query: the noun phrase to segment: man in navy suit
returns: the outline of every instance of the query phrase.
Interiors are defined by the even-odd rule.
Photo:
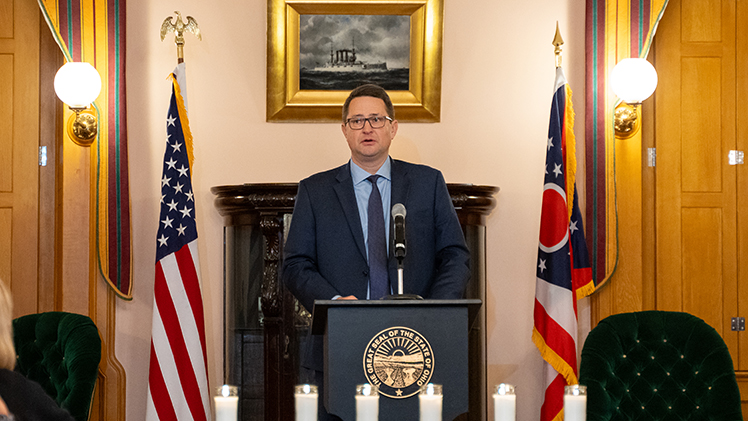
[[[397,260],[394,256],[393,233],[390,214],[391,205],[402,203],[408,212],[405,230],[407,241],[407,255],[404,259],[403,293],[421,295],[425,299],[461,299],[469,276],[469,254],[460,225],[442,174],[436,169],[389,158],[389,147],[399,128],[391,101],[385,90],[375,85],[363,85],[353,90],[344,104],[342,130],[351,151],[351,160],[343,166],[313,175],[300,182],[291,224],[284,250],[281,276],[284,283],[306,309],[312,312],[315,299],[381,299],[381,295],[397,293]],[[380,294],[372,279],[373,269],[370,265],[369,234],[370,214],[368,204],[375,182],[381,197],[386,248],[384,277],[388,284],[384,294]],[[322,354],[321,338],[311,338],[307,353],[302,359],[302,365],[316,371],[316,382],[321,388]],[[374,174],[380,175],[373,181],[367,179]]]

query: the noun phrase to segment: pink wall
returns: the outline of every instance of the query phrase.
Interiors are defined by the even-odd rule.
[[[390,151],[394,157],[437,167],[443,171],[447,182],[499,185],[498,206],[487,220],[488,342],[489,386],[503,381],[517,385],[519,420],[538,419],[543,387],[540,356],[531,339],[537,245],[547,129],[554,76],[553,35],[558,20],[564,39],[564,68],[575,95],[577,135],[582,152],[584,112],[584,2],[572,0],[533,0],[521,2],[479,0],[458,2],[445,0],[442,94],[442,122],[437,124],[403,123]],[[195,140],[195,163],[193,173],[206,319],[211,386],[219,384],[222,322],[222,221],[214,207],[210,186],[254,182],[294,182],[312,173],[336,166],[348,160],[348,150],[338,124],[282,124],[265,122],[266,2],[261,0],[212,2],[184,0],[177,4],[144,0],[127,1],[127,76],[135,273],[134,300],[118,302],[116,352],[127,373],[127,420],[144,420],[147,383],[156,233],[158,222],[159,182],[165,135],[164,123],[170,87],[166,78],[176,63],[176,49],[171,38],[159,42],[160,23],[176,9],[197,19],[204,35],[201,42],[188,33],[185,47],[191,127]],[[586,332],[587,319],[584,302],[581,329]]]

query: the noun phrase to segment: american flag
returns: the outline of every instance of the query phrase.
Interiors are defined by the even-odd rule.
[[[541,413],[541,421],[562,420],[564,386],[578,383],[577,346],[577,300],[593,292],[595,287],[592,279],[575,184],[576,165],[573,126],[574,114],[571,101],[571,92],[564,77],[563,70],[559,67],[556,72],[555,91],[552,102],[547,148],[545,177],[542,203],[540,237],[536,273],[536,291],[534,311],[534,328],[532,338],[544,359],[545,395]]]
[[[203,305],[199,280],[199,262],[197,250],[197,232],[195,218],[195,204],[191,181],[192,141],[185,104],[182,94],[185,90],[184,74],[185,70],[183,62],[177,66],[172,76],[172,92],[167,121],[167,135],[161,184],[161,208],[157,241],[152,333],[147,410],[146,419],[152,421],[210,420],[210,414]]]

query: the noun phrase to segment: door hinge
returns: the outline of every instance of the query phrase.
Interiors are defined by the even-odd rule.
[[[656,148],[648,148],[647,151],[647,159],[648,167],[655,167],[656,165]]]
[[[39,166],[46,166],[47,164],[47,146],[40,146],[39,149],[39,153],[38,158]]]
[[[731,331],[744,331],[745,329],[745,318],[743,317],[734,317],[732,318],[731,319]]]
[[[744,164],[744,152],[742,151],[734,150],[730,150],[728,155],[729,159],[729,165],[740,165]]]

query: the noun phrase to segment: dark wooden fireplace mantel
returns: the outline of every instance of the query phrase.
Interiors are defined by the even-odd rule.
[[[219,214],[224,217],[224,336],[224,382],[241,386],[239,420],[283,421],[294,418],[293,386],[298,383],[299,348],[308,328],[309,317],[279,281],[278,273],[281,261],[284,234],[292,214],[298,183],[260,183],[252,184],[217,186],[211,188]],[[485,218],[495,207],[498,187],[467,184],[448,184],[448,189],[471,251],[471,278],[466,291],[466,298],[476,298],[485,301]],[[470,331],[470,421],[485,418],[487,393],[485,365],[485,310],[481,309],[476,326]]]

